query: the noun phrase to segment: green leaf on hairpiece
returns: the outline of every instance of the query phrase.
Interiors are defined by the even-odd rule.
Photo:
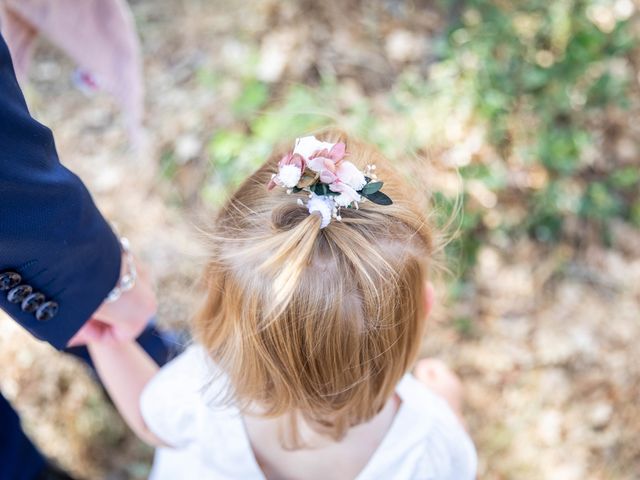
[[[310,186],[310,190],[317,195],[338,195],[338,192],[334,192],[330,190],[328,185],[324,183],[319,182],[315,184]]]
[[[327,189],[326,185],[321,183],[317,183],[315,184],[310,186],[310,190],[317,195],[324,195]]]
[[[363,196],[374,203],[381,205],[391,205],[393,202],[387,195],[380,191],[375,192],[370,194],[363,193]]]
[[[303,190],[303,189],[296,186],[292,188],[292,192],[295,193],[297,193]]]
[[[375,182],[371,182],[366,184],[361,190],[362,194],[372,194],[378,191],[382,188],[384,182],[378,181]]]

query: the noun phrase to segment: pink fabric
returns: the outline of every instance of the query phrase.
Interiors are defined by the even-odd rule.
[[[143,109],[143,90],[139,42],[131,12],[125,0],[0,0],[0,27],[11,52],[17,76],[20,82],[26,82],[36,36],[42,35],[72,58],[84,70],[90,73],[100,86],[115,96],[126,115],[128,128],[135,143],[140,140]]]

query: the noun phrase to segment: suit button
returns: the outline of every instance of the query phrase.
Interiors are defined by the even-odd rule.
[[[45,300],[45,296],[42,294],[37,292],[29,295],[22,301],[21,307],[24,312],[31,313],[35,312]]]
[[[35,315],[37,320],[42,321],[46,321],[51,319],[57,314],[58,310],[58,304],[52,301],[48,301],[41,305],[37,310]]]
[[[31,286],[24,284],[26,285],[20,285],[14,288],[8,292],[7,297],[8,301],[12,303],[21,303],[27,296],[31,294],[33,290]]]
[[[1,274],[0,275],[0,291],[4,291],[9,290],[19,285],[22,279],[18,273],[12,272],[6,272]]]

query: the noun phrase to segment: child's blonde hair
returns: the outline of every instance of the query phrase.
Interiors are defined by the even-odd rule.
[[[195,335],[230,380],[233,390],[230,398],[246,412],[258,404],[265,416],[300,415],[318,430],[337,440],[351,427],[373,418],[383,407],[403,375],[411,366],[419,352],[425,316],[424,290],[432,249],[432,233],[421,207],[422,199],[391,169],[387,160],[374,148],[333,127],[315,135],[322,141],[346,143],[347,158],[363,171],[367,164],[376,164],[378,179],[384,181],[383,191],[393,200],[393,205],[383,206],[364,201],[358,209],[342,208],[342,221],[333,220],[326,228],[320,229],[321,217],[295,202],[307,192],[287,194],[283,187],[268,191],[266,186],[284,152],[277,152],[243,183],[218,214],[211,239],[211,257],[205,271],[206,299],[194,322]],[[298,438],[293,419],[293,438]]]

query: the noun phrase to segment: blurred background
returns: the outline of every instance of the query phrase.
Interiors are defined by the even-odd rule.
[[[430,214],[441,228],[446,245],[442,257],[448,271],[438,282],[440,302],[425,338],[423,354],[445,358],[463,378],[467,395],[467,417],[479,454],[481,479],[640,479],[640,204],[640,4],[635,0],[519,0],[369,0],[311,1],[135,0],[130,2],[141,43],[144,73],[146,143],[132,150],[124,118],[111,95],[78,87],[74,62],[44,38],[39,38],[25,91],[34,116],[53,129],[62,162],[83,178],[103,212],[132,242],[135,252],[149,264],[159,287],[161,325],[185,329],[196,300],[195,286],[204,252],[197,227],[211,217],[230,191],[279,144],[324,125],[336,123],[378,145],[431,202]],[[133,437],[81,364],[32,339],[3,315],[0,319],[0,388],[22,414],[26,428],[40,448],[82,479],[146,479],[153,451]]]

